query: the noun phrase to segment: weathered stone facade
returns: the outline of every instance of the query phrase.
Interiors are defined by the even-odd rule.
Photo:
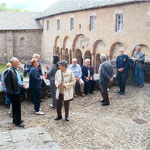
[[[61,6],[53,6],[49,8],[49,10],[45,11],[46,14],[39,18],[38,19],[43,27],[41,51],[42,51],[42,57],[45,61],[49,62],[53,54],[55,53],[59,54],[62,59],[66,59],[70,63],[73,57],[78,57],[78,63],[82,65],[85,58],[90,58],[94,67],[95,71],[97,73],[100,62],[99,56],[103,53],[107,55],[110,60],[115,60],[116,56],[119,55],[119,47],[125,47],[125,53],[132,57],[135,47],[139,44],[146,55],[146,60],[150,61],[150,26],[148,26],[148,22],[150,22],[150,1],[135,1],[132,3],[126,3],[128,0],[124,0],[124,3],[119,4],[115,5],[115,0],[111,2],[114,4],[104,7],[90,8],[90,4],[88,9],[83,9],[79,4],[79,10],[75,11],[71,11],[67,5],[71,5],[75,9],[77,1],[70,1],[64,0],[64,3],[61,5],[66,5],[66,10],[61,11]],[[116,14],[123,14],[123,31],[116,31]],[[90,16],[95,16],[95,30],[90,30]],[[74,18],[74,29],[70,31],[70,18]],[[60,30],[57,29],[57,22],[58,18],[60,21]],[[55,15],[54,7],[57,10]],[[48,15],[48,11],[52,13]],[[98,3],[102,2],[99,0]],[[78,2],[85,3],[80,1]]]
[[[21,31],[1,31],[0,34],[0,63],[3,64],[9,61],[11,57],[15,56],[15,57],[19,58],[19,60],[23,63],[28,62],[31,60],[33,53],[41,53],[41,37],[42,31],[40,30],[23,30]]]

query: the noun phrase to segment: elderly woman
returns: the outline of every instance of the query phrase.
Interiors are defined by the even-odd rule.
[[[62,112],[61,114],[62,103],[64,100],[65,112],[65,120],[68,121],[69,121],[69,108],[70,100],[74,99],[73,98],[73,87],[75,83],[75,79],[72,71],[68,69],[67,68],[67,62],[64,60],[62,60],[58,62],[58,65],[60,70],[57,71],[55,77],[55,84],[57,89],[56,91],[57,107],[57,115],[58,115],[56,119],[54,120],[58,120],[62,119]]]

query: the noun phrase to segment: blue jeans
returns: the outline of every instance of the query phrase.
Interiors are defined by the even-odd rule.
[[[135,67],[135,72],[136,84],[139,85],[143,85],[144,83],[144,70],[142,69],[140,69],[139,64],[136,64]]]
[[[5,97],[5,104],[8,105],[10,104],[10,98],[7,97],[7,94]],[[5,93],[6,91],[6,89],[4,85],[2,85],[2,88]]]

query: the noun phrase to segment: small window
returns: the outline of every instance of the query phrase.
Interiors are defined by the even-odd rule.
[[[24,47],[25,43],[24,42],[24,37],[21,37],[20,40],[20,47]]]
[[[49,30],[49,21],[47,21],[47,30]]]
[[[82,27],[80,23],[79,25],[79,29],[83,28]]]
[[[60,19],[57,19],[57,30],[60,30]]]
[[[94,31],[95,31],[96,27],[96,16],[90,16],[90,21],[89,30]]]
[[[73,31],[74,29],[74,18],[70,18],[70,31]]]
[[[116,32],[123,31],[123,14],[116,14]]]

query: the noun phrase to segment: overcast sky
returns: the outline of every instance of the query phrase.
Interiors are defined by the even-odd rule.
[[[58,0],[0,0],[0,4],[2,3],[6,3],[6,4],[8,7],[13,9],[14,8],[24,9],[23,10],[25,9],[29,11],[40,11],[40,12],[45,10],[55,2]]]

